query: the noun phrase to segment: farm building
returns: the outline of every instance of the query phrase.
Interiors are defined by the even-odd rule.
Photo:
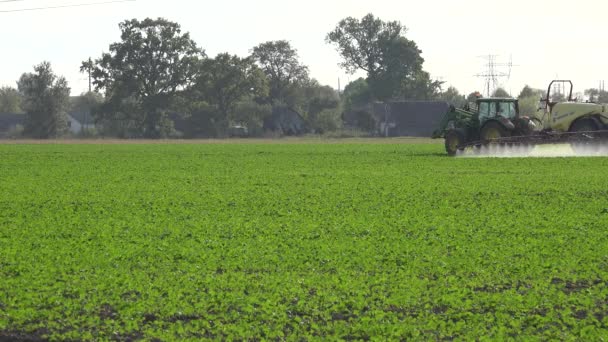
[[[67,117],[68,121],[68,127],[70,132],[76,134],[80,133],[84,130],[94,129],[95,125],[94,120],[91,114],[87,111],[75,111],[68,113]]]
[[[5,138],[10,137],[13,132],[20,126],[23,127],[25,123],[25,115],[21,114],[7,113],[0,113],[0,138]]]
[[[406,136],[411,137],[431,137],[433,132],[439,127],[441,120],[449,108],[449,104],[442,101],[401,101],[399,102],[377,103],[372,104],[372,113],[376,123],[376,128],[379,135],[390,137]]]

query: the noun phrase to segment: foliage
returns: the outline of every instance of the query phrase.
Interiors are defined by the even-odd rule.
[[[10,87],[0,87],[0,113],[22,113],[21,105],[23,100],[22,96],[17,89]]]
[[[527,85],[525,85],[522,89],[518,97],[519,100],[526,98],[532,97],[536,97],[537,101],[541,99],[540,98],[545,96],[544,91],[539,89],[534,89]]]
[[[585,89],[584,94],[589,97],[589,101],[593,102],[602,103],[608,103],[608,92],[604,91],[605,90],[600,90],[596,88]]]
[[[606,161],[602,158],[454,159],[444,157],[443,144],[363,143],[357,140],[344,144],[306,144],[0,145],[2,209],[0,213],[0,339],[55,340],[373,340],[601,340],[606,331],[606,296],[608,283],[605,184]]]
[[[503,98],[509,98],[512,96],[503,88],[499,87],[492,93],[492,97]]]
[[[99,93],[93,92],[84,92],[80,96],[70,97],[70,112],[89,112],[93,111],[102,104],[103,104],[104,100],[103,96]]]
[[[246,99],[265,98],[268,94],[268,81],[265,75],[255,64],[252,58],[241,58],[235,55],[224,53],[218,55],[213,59],[209,59],[202,61],[201,70],[197,78],[195,88],[201,92],[203,98],[210,104],[214,105],[222,116],[228,118],[233,114],[238,103]]]
[[[365,106],[372,102],[372,95],[369,86],[367,82],[364,78],[358,78],[358,79],[349,83],[344,89],[342,96],[345,110],[349,111],[357,109]]]
[[[306,112],[309,116],[313,116],[318,113],[326,109],[335,109],[339,107],[340,103],[339,96],[336,90],[329,86],[322,86],[316,82],[312,84],[305,88],[305,98],[308,100],[306,104]]]
[[[335,131],[341,127],[342,125],[341,113],[340,108],[330,108],[322,110],[309,119],[310,125],[314,130],[315,132],[323,134],[323,133]]]
[[[23,100],[22,107],[27,116],[23,134],[35,138],[54,138],[63,135],[67,130],[67,110],[69,106],[69,99],[70,89],[65,78],[55,75],[49,62],[44,62],[34,67],[34,73],[23,73],[18,82],[18,90],[23,96]]]
[[[148,18],[140,22],[135,19],[122,22],[119,26],[121,31],[121,41],[110,45],[110,51],[95,61],[95,68],[92,73],[93,82],[97,90],[104,90],[107,100],[100,113],[99,120],[114,122],[127,129],[130,134],[152,138],[166,136],[172,131],[171,123],[167,117],[168,111],[172,109],[178,92],[192,84],[198,70],[199,59],[204,58],[204,52],[198,48],[188,33],[182,33],[179,24],[160,18],[155,20]],[[88,61],[84,61],[82,67],[86,69]]]
[[[184,114],[179,114],[178,117],[186,122],[183,132],[187,138],[219,138],[226,137],[229,124],[229,119],[221,114],[217,107],[201,100],[197,101],[192,101],[192,95],[187,95],[184,97],[180,97],[180,105],[177,106],[183,109]]]
[[[289,42],[283,40],[265,42],[253,48],[251,57],[255,60],[266,75],[269,81],[270,88],[269,97],[270,103],[287,103],[291,105],[290,100],[290,93],[301,84],[308,81],[308,67],[301,64],[299,60],[297,50],[293,48]]]
[[[465,96],[460,94],[457,88],[450,86],[447,90],[443,92],[439,95],[439,99],[448,103],[453,106],[457,108],[462,108],[467,102],[467,98],[466,100]]]
[[[531,96],[519,99],[519,108],[520,114],[524,116],[537,117],[541,119],[543,114],[539,112],[540,98],[541,97]]]
[[[334,30],[329,33],[326,38],[327,42],[335,45],[343,60],[340,65],[348,72],[353,73],[359,70],[367,72],[367,81],[375,99],[381,100],[396,99],[428,99],[435,95],[439,89],[441,83],[430,79],[429,74],[422,69],[424,60],[421,56],[421,52],[415,42],[405,38],[406,28],[400,22],[394,21],[385,22],[369,13],[360,20],[352,17],[346,18],[340,21]]]
[[[240,124],[247,128],[249,136],[259,136],[263,135],[263,129],[264,119],[268,117],[272,114],[272,107],[267,104],[260,104],[251,100],[245,100],[247,101],[242,101],[237,104],[234,114],[231,116],[230,121],[236,124]]]
[[[375,127],[375,121],[369,109],[369,105],[372,101],[373,97],[367,81],[363,78],[360,78],[349,83],[344,89],[342,96],[342,105],[344,110],[343,117],[343,122],[345,126],[354,128],[370,133]]]

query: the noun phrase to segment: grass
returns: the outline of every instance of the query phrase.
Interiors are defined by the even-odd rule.
[[[595,340],[607,337],[608,309],[608,201],[605,176],[608,158],[457,159],[445,157],[441,144],[420,144],[397,140],[371,142],[365,139],[339,143],[312,140],[289,143],[171,144],[90,144],[0,145],[0,337],[64,340],[195,339],[439,339],[572,339]]]

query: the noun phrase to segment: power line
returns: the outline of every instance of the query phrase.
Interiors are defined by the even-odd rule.
[[[508,63],[497,63],[497,55],[492,55],[482,56],[481,57],[487,60],[486,71],[483,73],[475,75],[477,77],[484,78],[485,80],[484,90],[489,98],[492,94],[499,86],[501,78],[505,78],[509,81],[511,74],[511,70],[513,66],[512,57]],[[504,67],[508,68],[508,72],[502,72],[497,69]]]
[[[99,5],[115,3],[133,2],[137,0],[115,0],[113,1],[109,1],[90,3],[84,3],[67,5],[51,6],[42,7],[34,8],[16,9],[12,10],[0,10],[0,13],[18,12],[43,10],[52,9],[64,8],[88,6]],[[10,0],[13,1],[24,1],[22,0]]]
[[[15,2],[26,1],[24,0],[0,0],[0,3]]]

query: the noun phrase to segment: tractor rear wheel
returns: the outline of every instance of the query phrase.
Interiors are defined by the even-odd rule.
[[[570,143],[571,147],[575,153],[582,154],[594,154],[600,149],[600,145],[593,133],[587,133],[583,134],[572,136],[573,141]],[[581,132],[591,132],[598,131],[599,129],[597,122],[591,118],[585,118],[576,121],[571,127],[570,132],[574,133]]]
[[[465,143],[465,139],[463,131],[453,129],[447,132],[445,136],[445,147],[446,151],[449,156],[454,156],[457,152],[459,147]]]
[[[488,141],[501,138],[510,136],[509,132],[504,126],[499,123],[495,121],[490,121],[481,129],[480,137],[482,141]]]

